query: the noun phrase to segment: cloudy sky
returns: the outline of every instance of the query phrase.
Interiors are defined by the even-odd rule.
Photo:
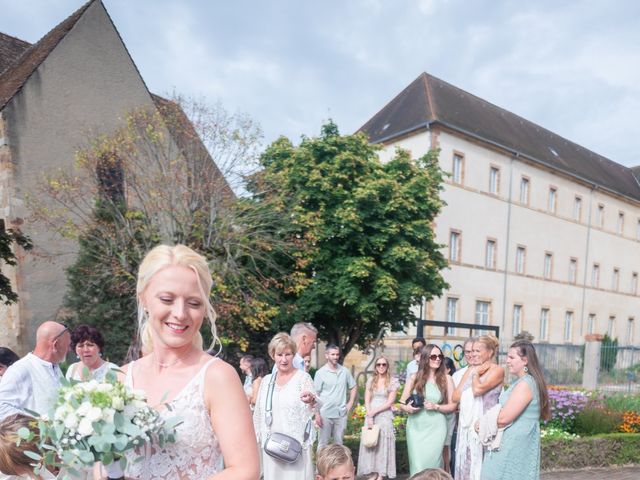
[[[357,129],[422,72],[427,72],[627,166],[640,165],[640,2],[633,0],[533,0],[103,0],[151,91],[165,95],[174,91],[213,102],[220,100],[228,110],[246,112],[261,123],[267,142],[282,134],[296,141],[301,135],[317,135],[324,120],[333,118],[345,134]],[[84,0],[0,0],[0,31],[34,42],[83,4]]]

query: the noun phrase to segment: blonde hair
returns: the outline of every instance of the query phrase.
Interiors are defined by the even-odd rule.
[[[380,377],[384,377],[384,383],[385,391],[389,388],[391,378],[390,371],[391,366],[389,360],[385,357],[381,355],[375,359],[374,364],[374,374],[371,383],[369,387],[370,392],[374,393],[378,381]],[[387,368],[384,375],[379,375],[376,365],[380,359],[387,361]]]
[[[497,353],[499,346],[499,342],[495,336],[489,335],[481,335],[474,341],[481,344],[488,350],[492,352],[491,358],[496,358]]]
[[[37,446],[38,436],[29,441],[25,440],[20,440],[20,446],[16,446],[19,438],[17,433],[20,428],[27,428],[32,431],[37,431],[37,420],[32,417],[22,414],[14,414],[4,419],[0,424],[0,472],[9,475],[13,475],[17,476],[26,475],[34,469],[31,464],[35,461],[31,459],[24,452],[29,451],[40,454]]]
[[[346,464],[353,468],[354,466],[351,451],[344,445],[331,444],[322,448],[318,453],[316,463],[318,474],[323,477],[328,475],[332,470]]]
[[[275,359],[276,352],[289,348],[294,355],[297,351],[297,347],[296,343],[290,335],[284,332],[279,332],[273,337],[269,343],[268,348],[268,353],[271,358]]]
[[[212,337],[211,349],[216,343],[220,344],[216,328],[216,321],[217,315],[210,301],[210,293],[213,282],[207,261],[204,257],[185,245],[158,245],[148,252],[139,267],[136,293],[138,304],[138,332],[141,348],[146,353],[151,353],[153,349],[152,337],[149,328],[148,317],[142,303],[142,296],[153,276],[163,269],[169,266],[181,266],[191,269],[196,275],[198,285],[205,307],[205,317],[209,320]],[[203,349],[203,337],[198,331],[194,338],[193,343],[198,349]]]
[[[417,473],[410,477],[409,480],[452,480],[453,478],[450,474],[443,470],[439,468],[428,468]]]

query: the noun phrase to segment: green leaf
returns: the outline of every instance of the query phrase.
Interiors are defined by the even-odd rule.
[[[40,454],[28,450],[24,450],[23,453],[28,457],[34,460],[39,461],[43,458],[42,457]]]

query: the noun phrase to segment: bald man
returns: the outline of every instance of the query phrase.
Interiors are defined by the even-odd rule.
[[[0,421],[13,414],[24,413],[26,409],[42,414],[47,413],[55,401],[55,393],[60,384],[62,374],[58,365],[64,360],[69,349],[71,341],[70,333],[67,327],[57,322],[46,321],[38,329],[36,335],[36,346],[33,352],[28,354],[10,366],[0,380]]]

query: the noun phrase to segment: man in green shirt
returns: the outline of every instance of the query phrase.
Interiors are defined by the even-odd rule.
[[[327,363],[316,372],[314,382],[320,405],[320,410],[316,415],[316,423],[320,429],[318,445],[318,451],[324,446],[328,444],[332,437],[335,444],[342,444],[344,431],[347,421],[347,415],[354,404],[357,392],[355,380],[349,370],[338,363],[340,356],[340,348],[335,345],[328,345],[325,352]]]

